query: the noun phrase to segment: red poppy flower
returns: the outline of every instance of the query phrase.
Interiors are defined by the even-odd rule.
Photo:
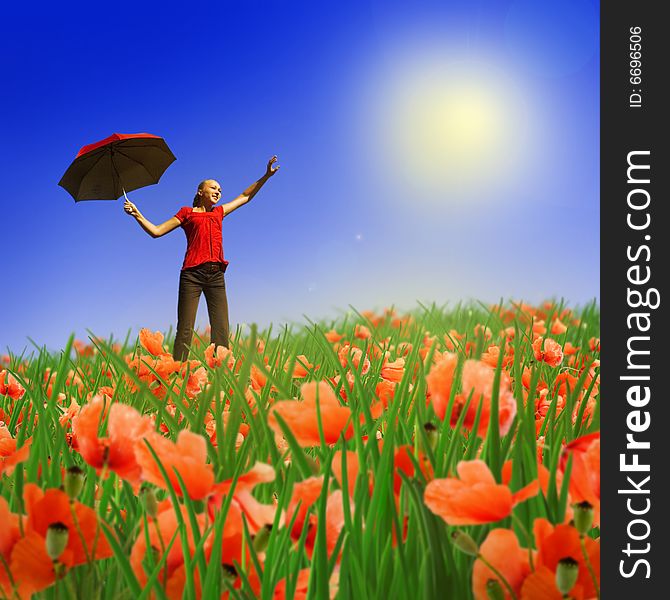
[[[139,340],[141,345],[150,353],[155,356],[166,355],[171,354],[165,350],[163,346],[163,342],[164,336],[160,331],[152,332],[147,328],[142,328],[139,333]]]
[[[385,363],[381,370],[381,377],[385,380],[397,383],[401,381],[403,377],[405,369],[405,358],[398,358],[394,361]]]
[[[207,363],[210,368],[217,368],[225,364],[228,369],[232,371],[235,363],[235,359],[231,350],[223,346],[217,346],[215,352],[215,344],[211,343],[205,350],[204,356]]]
[[[547,363],[550,367],[556,367],[560,365],[563,359],[563,352],[559,343],[550,338],[546,338],[538,337],[532,344],[535,356],[537,360]]]
[[[295,484],[294,485],[291,499],[288,506],[286,516],[286,522],[290,523],[297,512],[291,534],[292,538],[297,541],[300,537],[305,523],[307,513],[312,505],[317,501],[320,495],[324,484],[324,479],[322,475],[318,477],[311,477]]]
[[[12,474],[16,466],[28,459],[32,437],[24,440],[23,445],[17,448],[17,441],[11,435],[6,425],[0,423],[0,477],[3,473],[9,476]]]
[[[528,551],[520,546],[518,539],[513,531],[505,529],[493,529],[481,545],[479,551],[481,556],[501,574],[509,584],[518,598],[523,584],[526,578],[531,573]],[[498,580],[508,599],[507,590],[494,572],[481,560],[477,559],[474,564],[472,576],[472,589],[475,600],[488,600],[487,584],[489,580]]]
[[[133,485],[139,485],[141,470],[135,456],[135,444],[149,434],[153,429],[150,418],[141,416],[134,407],[114,402],[109,410],[109,416],[107,425],[108,437],[102,438],[98,436],[99,427],[104,417],[105,402],[101,396],[95,396],[92,401],[83,407],[79,413],[72,421],[72,429],[77,441],[79,452],[87,463],[99,470],[105,466]]]
[[[306,447],[320,445],[319,422],[317,408],[317,395],[322,430],[326,444],[334,444],[343,432],[346,440],[353,436],[353,427],[350,422],[351,412],[349,408],[340,405],[331,387],[325,382],[311,382],[301,385],[301,394],[304,401],[286,400],[277,402],[272,406],[268,419],[270,427],[279,434],[283,432],[275,417],[275,413],[281,416],[291,430],[300,445]]]
[[[410,479],[415,476],[415,462],[412,458],[415,454],[413,446],[406,444],[396,448],[394,454],[394,493],[396,497],[396,502],[399,503],[399,495],[403,480],[400,474],[402,472]],[[414,458],[419,465],[424,478],[429,482],[433,477],[433,470],[427,457],[421,452]]]
[[[534,531],[536,543],[538,550],[535,562],[537,578],[543,577],[542,572],[543,568],[551,572],[555,581],[555,573],[560,560],[569,557],[578,563],[578,577],[574,588],[569,592],[571,596],[576,597],[592,598],[596,596],[596,590],[582,551],[579,533],[575,528],[569,525],[561,524],[554,526],[545,519],[536,519],[534,525]],[[598,583],[600,579],[600,545],[587,535],[584,539],[586,552]],[[539,596],[530,593],[539,587],[537,579],[533,578],[522,588],[522,598],[529,600],[542,600]]]
[[[18,520],[18,516],[10,512],[8,503],[4,497],[0,496],[0,527],[0,557],[3,559],[0,562],[0,591],[4,592],[5,596],[11,597],[11,582],[10,575],[4,565],[9,565],[11,554],[14,547],[21,537]]]
[[[25,389],[8,370],[2,370],[0,373],[0,396],[8,396],[14,400],[21,399],[25,392]]]
[[[223,503],[223,499],[233,489],[233,494],[232,504],[236,504],[245,518],[251,534],[253,535],[265,525],[273,525],[277,508],[274,504],[262,504],[251,494],[256,485],[270,482],[275,479],[274,467],[258,461],[248,472],[240,476],[234,486],[232,479],[215,484],[211,495],[208,501],[208,508],[213,519],[215,513]],[[280,514],[280,525],[283,521]]]
[[[296,582],[293,597],[292,595],[292,600],[306,600],[308,596],[308,589],[310,578],[310,568],[306,568],[299,571]],[[282,579],[277,585],[274,591],[273,598],[275,600],[287,600],[286,592],[287,584],[286,579]]]
[[[569,486],[571,500],[576,503],[586,501],[594,507],[594,525],[598,526],[600,522],[600,433],[596,432],[576,439],[569,443],[563,450],[561,455],[560,468],[563,473],[565,469],[569,456],[572,456],[572,465]]]
[[[488,365],[480,361],[468,359],[464,362],[461,380],[461,393],[454,396],[454,404],[451,416],[451,424],[455,425],[470,395],[473,395],[462,425],[467,429],[472,429],[481,403],[481,413],[477,435],[484,438],[487,434],[490,417],[495,370]],[[439,419],[444,419],[452,389],[454,375],[458,360],[456,354],[446,353],[442,359],[432,367],[427,377],[429,398]],[[509,430],[516,414],[517,404],[512,392],[509,376],[503,371],[500,378],[498,401],[499,409],[498,413],[500,434],[505,435]]]
[[[130,556],[130,564],[141,585],[145,585],[147,581],[147,576],[144,570],[143,563],[147,550],[147,536],[149,540],[149,548],[156,552],[155,563],[162,559],[162,550],[177,532],[177,538],[170,549],[165,564],[164,571],[161,575],[161,581],[172,590],[181,587],[182,592],[186,580],[177,571],[184,563],[183,545],[179,528],[179,522],[176,511],[180,510],[185,526],[186,532],[185,541],[191,557],[195,551],[195,545],[192,524],[184,507],[179,504],[176,509],[170,502],[163,502],[159,507],[158,515],[147,522],[147,527],[143,525],[132,548]],[[201,514],[195,518],[201,535],[204,531],[206,514]],[[198,583],[200,578],[196,576],[194,580]]]
[[[350,497],[353,498],[356,482],[359,472],[359,467],[358,454],[353,451],[346,451],[347,490]],[[343,484],[342,451],[338,451],[334,453],[331,465],[332,473],[341,488]]]
[[[204,437],[186,430],[181,430],[178,435],[176,443],[153,431],[145,437],[147,441],[159,459],[168,477],[169,482],[177,494],[182,496],[186,493],[193,500],[203,499],[212,492],[214,481],[213,465],[207,463],[207,445]],[[145,442],[135,444],[134,455],[141,472],[142,478],[164,489],[168,488],[167,483],[152,453]],[[186,488],[185,492],[182,488],[176,473],[180,475]]]
[[[305,548],[310,559],[313,554],[316,542],[317,530],[318,527],[325,527],[326,546],[328,558],[331,557],[335,549],[339,535],[345,524],[343,498],[342,490],[334,490],[327,498],[326,506],[325,523],[319,523],[317,515],[312,514],[310,518],[311,527],[307,536],[305,544]],[[356,507],[350,499],[349,508],[352,513]]]
[[[35,484],[29,483],[24,486],[24,501],[28,517],[26,529],[38,533],[42,538],[46,538],[47,530],[51,524],[60,522],[66,526],[69,532],[67,548],[72,554],[72,564],[76,565],[95,560],[109,557],[113,554],[106,537],[102,531],[96,512],[91,508],[76,501],[71,501],[66,493],[58,489],[50,489],[43,491]]]
[[[515,505],[537,494],[539,490],[539,482],[535,481],[514,493],[505,485],[497,483],[487,465],[482,460],[460,461],[456,467],[460,478],[450,477],[431,481],[426,487],[423,500],[430,510],[441,517],[450,525],[472,525],[496,522],[510,515]]]
[[[366,374],[370,368],[370,361],[368,357],[364,355],[362,350],[359,348],[346,343],[338,352],[338,356],[341,365],[345,368],[349,368],[349,360],[356,370],[360,369],[361,374]]]

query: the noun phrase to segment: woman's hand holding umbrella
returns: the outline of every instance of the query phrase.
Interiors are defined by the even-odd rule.
[[[142,228],[151,236],[155,238],[163,236],[179,226],[180,222],[178,218],[174,217],[159,225],[156,225],[149,221],[130,200],[126,199],[124,205],[124,209],[126,213],[134,217]]]
[[[137,208],[130,200],[126,200],[124,203],[124,210],[130,215],[137,218],[137,217],[142,216],[140,212]]]

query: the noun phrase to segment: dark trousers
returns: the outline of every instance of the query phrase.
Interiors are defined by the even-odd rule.
[[[219,263],[204,263],[195,267],[184,269],[180,272],[178,306],[178,317],[177,328],[173,352],[173,359],[182,361],[187,359],[192,339],[198,305],[201,293],[204,292],[209,316],[211,331],[211,342],[218,346],[228,347],[229,338],[228,306],[225,286],[223,265]]]

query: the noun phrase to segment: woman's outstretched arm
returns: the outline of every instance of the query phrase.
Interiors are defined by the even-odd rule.
[[[267,181],[271,177],[279,170],[280,166],[274,166],[277,160],[277,156],[275,155],[268,161],[266,172],[262,177],[247,188],[240,195],[230,202],[223,204],[224,215],[228,215],[234,210],[250,201]]]
[[[124,204],[124,210],[130,215],[136,218],[137,221],[140,225],[151,237],[156,238],[160,237],[168,233],[178,227],[181,223],[177,217],[173,217],[167,221],[157,226],[146,219],[133,203],[128,200],[126,200]]]

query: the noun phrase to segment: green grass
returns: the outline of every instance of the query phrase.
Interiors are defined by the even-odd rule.
[[[144,564],[147,582],[144,592],[129,563],[130,550],[148,521],[140,497],[114,474],[102,481],[72,448],[58,418],[74,399],[82,406],[103,385],[115,387],[114,401],[130,404],[144,414],[153,414],[172,440],[183,427],[205,436],[216,480],[237,479],[258,461],[271,463],[275,470],[275,481],[257,486],[253,495],[264,504],[276,502],[279,510],[265,547],[258,551],[246,525],[243,543],[248,552],[236,567],[235,581],[221,565],[221,543],[215,543],[209,557],[205,549],[207,535],[221,541],[232,492],[204,531],[198,524],[203,507],[187,498],[178,498],[173,489],[157,490],[157,497],[184,505],[184,514],[177,510],[179,534],[165,540],[165,547],[182,546],[186,566],[184,598],[195,598],[198,588],[206,599],[218,597],[226,590],[235,598],[253,598],[254,577],[260,577],[260,598],[271,598],[278,583],[285,578],[290,598],[300,570],[311,566],[308,598],[328,598],[335,577],[340,598],[470,598],[473,557],[462,553],[450,542],[452,528],[425,506],[422,495],[427,481],[416,467],[414,477],[404,476],[397,507],[393,492],[394,448],[407,444],[426,453],[435,477],[452,475],[459,460],[483,457],[499,481],[505,460],[513,461],[512,490],[520,488],[537,478],[537,440],[534,402],[525,402],[521,377],[525,368],[531,369],[530,398],[541,380],[548,386],[550,406],[539,434],[545,439],[542,461],[552,474],[546,496],[542,494],[516,507],[514,521],[462,528],[479,544],[493,527],[513,527],[524,547],[534,519],[542,516],[558,524],[566,511],[568,476],[560,488],[555,480],[562,446],[581,435],[599,430],[599,393],[594,380],[589,389],[597,404],[591,423],[582,425],[583,405],[574,424],[571,417],[580,389],[570,391],[561,412],[554,389],[557,375],[571,367],[552,368],[536,361],[530,344],[532,323],[519,311],[503,322],[498,311],[474,304],[453,307],[423,306],[412,313],[412,321],[398,328],[387,317],[376,327],[362,314],[350,313],[338,320],[282,329],[279,334],[254,329],[244,338],[239,331],[231,344],[235,357],[245,356],[235,369],[207,367],[204,357],[204,343],[192,350],[191,358],[201,359],[211,385],[190,400],[184,385],[172,388],[176,374],[163,379],[150,367],[157,380],[150,386],[126,365],[125,355],[149,357],[134,339],[114,352],[111,340],[90,340],[91,354],[76,354],[71,337],[62,352],[51,354],[41,349],[27,357],[11,356],[7,368],[27,391],[19,401],[0,395],[0,410],[19,446],[32,437],[29,459],[0,480],[0,492],[15,513],[23,510],[22,492],[25,482],[36,482],[44,489],[62,485],[61,469],[76,464],[86,471],[86,483],[78,500],[95,508],[105,524],[104,534],[113,546],[115,557],[72,569],[63,580],[35,596],[50,599],[72,597],[89,599],[166,597],[163,587],[165,554],[148,552]],[[465,409],[453,424],[450,419],[455,402],[455,387],[442,422],[426,401],[426,379],[433,353],[445,351],[444,337],[453,329],[464,337],[454,340],[459,358],[456,380],[465,358],[479,358],[489,345],[498,344],[503,327],[514,327],[514,359],[508,367],[518,411],[510,431],[503,436],[494,417],[484,440],[464,428]],[[336,396],[345,387],[355,435],[330,447],[324,442],[313,448],[300,448],[288,424],[279,419],[287,443],[280,446],[266,419],[273,401],[300,397],[300,385],[307,381],[329,381],[339,374]],[[353,497],[344,492],[344,524],[337,540],[326,539],[326,528],[317,526],[311,559],[307,553],[308,527],[296,541],[289,536],[290,523],[280,525],[279,512],[287,507],[294,484],[316,473],[326,476],[323,491],[309,514],[325,524],[329,493],[340,487],[331,475],[334,451],[354,450],[361,466]],[[370,352],[370,371],[341,364],[336,351],[324,334],[333,328],[364,351],[383,343],[391,361],[400,356],[395,349],[402,341],[411,343],[402,380],[383,415],[375,420],[370,411],[383,361]],[[573,312],[582,323],[553,338],[582,348],[579,355],[593,362],[600,354],[589,350],[589,338],[599,338],[599,310],[593,303]],[[253,392],[257,410],[252,410],[245,397],[252,365],[262,369],[268,360],[267,385]],[[304,354],[315,367],[303,381],[290,377],[296,355]],[[503,355],[501,351],[493,388],[491,413],[496,416]],[[418,354],[426,335],[438,338],[425,363]],[[355,325],[367,325],[373,336],[365,340],[353,338]],[[218,444],[211,444],[204,424],[212,416]],[[432,447],[424,430],[425,423],[436,425],[437,441]],[[193,554],[188,549],[186,529],[195,530]],[[230,415],[225,427],[221,416],[224,401],[229,402]],[[249,428],[239,449],[235,446],[242,424]],[[163,399],[153,394],[157,385],[169,388]],[[487,326],[494,335],[488,341],[477,325]],[[354,375],[353,392],[346,385],[348,370]],[[329,556],[326,545],[333,543],[337,550]],[[375,438],[379,431],[384,443],[381,450]],[[250,351],[261,341],[263,353]],[[81,378],[80,386],[71,381],[75,373]],[[369,494],[367,472],[374,486]]]

